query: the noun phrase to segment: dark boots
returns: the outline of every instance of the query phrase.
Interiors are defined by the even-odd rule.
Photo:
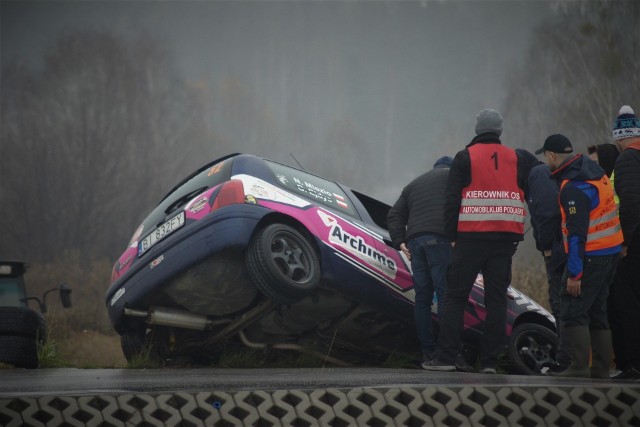
[[[578,377],[602,379],[609,379],[609,373],[612,356],[611,331],[602,329],[590,331],[588,326],[574,326],[564,328],[565,337],[569,352],[571,353],[572,359],[571,363],[567,369],[558,373],[551,373],[552,376],[567,377]],[[589,362],[590,348],[592,352],[592,367],[589,369]]]
[[[591,343],[590,331],[588,326],[573,326],[564,328],[564,338],[572,358],[571,363],[567,369],[557,373],[553,372],[549,375],[563,377],[581,377],[590,378],[589,359],[589,354]]]
[[[604,379],[609,379],[611,362],[613,357],[611,331],[607,329],[603,329],[599,330],[591,330],[592,365],[590,373],[591,373],[591,378]]]

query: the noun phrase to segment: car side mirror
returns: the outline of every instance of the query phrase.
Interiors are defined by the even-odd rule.
[[[65,283],[63,283],[59,285],[59,293],[61,302],[64,308],[68,308],[72,305],[71,301],[71,297],[72,289]]]

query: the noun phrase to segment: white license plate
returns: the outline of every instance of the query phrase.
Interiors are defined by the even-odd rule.
[[[138,256],[141,256],[158,242],[181,227],[185,224],[185,214],[184,211],[173,217],[160,226],[153,232],[144,238],[138,245]]]

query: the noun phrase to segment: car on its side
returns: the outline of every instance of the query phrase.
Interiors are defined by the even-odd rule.
[[[145,350],[168,365],[185,359],[212,364],[230,340],[250,347],[295,349],[322,353],[325,360],[337,364],[380,362],[393,354],[417,355],[418,347],[413,317],[414,293],[410,264],[404,254],[391,246],[385,220],[390,206],[344,185],[283,164],[248,154],[233,154],[204,165],[173,188],[145,218],[114,265],[106,303],[111,322],[121,337],[123,352],[130,362]],[[508,289],[508,353],[513,371],[525,374],[538,374],[554,361],[557,342],[553,317],[543,308],[515,288]],[[464,341],[470,355],[480,344],[486,311],[483,302],[482,279],[480,275],[470,296],[465,315]],[[432,315],[437,323],[437,302]]]
[[[0,362],[10,364],[17,367],[32,368],[37,368],[39,363],[38,354],[38,347],[46,341],[47,335],[47,324],[43,314],[47,312],[46,297],[49,292],[58,291],[63,307],[67,308],[71,306],[71,289],[64,283],[45,292],[41,299],[32,296],[28,298],[24,278],[28,265],[23,261],[0,261]],[[29,299],[38,302],[39,312],[28,307],[28,303]]]

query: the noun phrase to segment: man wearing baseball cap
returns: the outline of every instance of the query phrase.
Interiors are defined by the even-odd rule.
[[[556,134],[548,137],[545,141],[543,147],[535,151],[535,154],[539,155],[545,152],[555,153],[562,154],[573,153],[573,149],[570,140],[566,137],[560,134]]]
[[[561,319],[564,327],[563,331],[572,357],[571,363],[566,370],[552,375],[568,377],[609,378],[609,369],[612,358],[611,336],[607,313],[607,300],[623,240],[612,186],[604,171],[597,163],[581,154],[573,154],[572,144],[566,136],[559,134],[548,136],[542,148],[535,153],[543,153],[552,172],[551,176],[560,182],[559,201],[562,220],[563,243],[568,259],[561,288]],[[590,370],[589,361],[590,348],[593,355],[593,362]]]

